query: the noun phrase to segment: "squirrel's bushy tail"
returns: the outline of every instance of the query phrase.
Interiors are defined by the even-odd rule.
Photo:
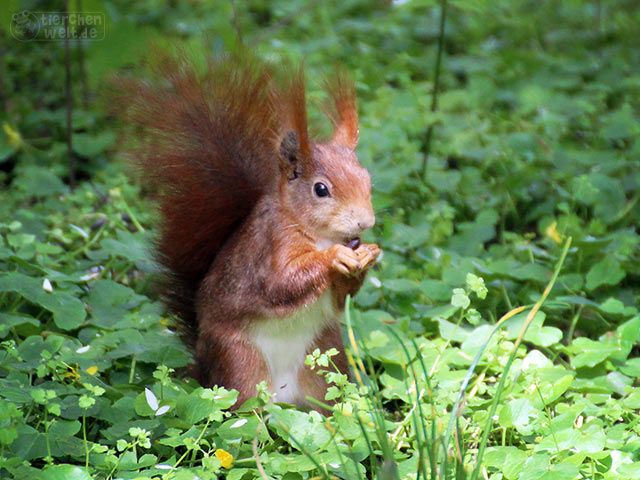
[[[156,53],[152,65],[153,81],[119,77],[112,84],[117,109],[123,111],[125,121],[133,127],[134,146],[129,152],[143,173],[158,189],[162,222],[158,243],[158,259],[168,276],[165,288],[165,297],[170,310],[180,318],[183,337],[187,343],[193,344],[197,336],[195,297],[197,289],[223,244],[250,212],[262,195],[275,189],[278,180],[277,145],[280,125],[278,95],[273,91],[271,69],[256,61],[233,57],[211,60],[200,68],[183,54]]]

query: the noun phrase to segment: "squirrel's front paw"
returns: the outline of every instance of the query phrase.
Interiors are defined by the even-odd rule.
[[[375,264],[377,259],[381,252],[381,250],[378,245],[374,244],[362,244],[354,251],[358,257],[362,269],[365,270]]]
[[[332,266],[335,271],[347,276],[356,276],[370,268],[376,261],[381,251],[377,244],[361,244],[358,248],[354,250],[348,247],[341,245],[336,245],[333,247],[334,255]]]
[[[352,249],[343,245],[334,245],[331,250],[333,255],[332,268],[339,273],[346,276],[354,276],[361,272],[363,267],[362,266],[359,255]]]

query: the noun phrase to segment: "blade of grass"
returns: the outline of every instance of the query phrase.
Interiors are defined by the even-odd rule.
[[[352,348],[356,356],[353,361],[354,364],[358,364],[361,370],[359,375],[360,381],[370,389],[370,394],[365,397],[367,403],[375,426],[375,431],[383,456],[383,463],[381,473],[383,480],[399,480],[392,449],[390,443],[386,429],[384,416],[383,415],[384,409],[381,400],[381,393],[378,388],[378,384],[375,369],[372,362],[370,353],[364,343],[362,345],[364,356],[370,373],[368,373],[359,355],[359,349],[356,340],[354,326],[351,317],[351,297],[347,296],[345,304],[345,321],[347,325],[348,337]],[[362,338],[359,333],[358,331],[358,336]],[[373,377],[373,382],[370,377]]]
[[[460,414],[461,406],[464,400],[466,390],[479,362],[495,333],[501,328],[503,324],[515,315],[521,312],[527,308],[526,306],[521,306],[510,311],[501,317],[496,324],[475,356],[464,378],[460,388],[460,392],[458,398],[453,406],[446,433],[444,439],[444,444],[448,447],[455,424],[456,420]]]
[[[422,453],[425,449],[430,459],[431,456],[431,448],[429,444],[428,436],[424,420],[424,415],[421,406],[421,399],[420,390],[417,373],[413,365],[413,360],[407,347],[397,333],[387,326],[387,330],[396,340],[401,347],[406,358],[407,364],[411,373],[416,392],[415,405],[418,409],[417,413],[415,407],[411,409],[418,450],[419,464],[418,478],[421,474],[425,480],[428,479],[427,471],[422,459],[423,455]],[[410,392],[410,387],[408,381],[407,375],[404,375],[404,381],[408,392]],[[420,350],[416,347],[416,357],[421,355]],[[422,438],[419,437],[422,432]]]
[[[351,319],[351,312],[350,308],[351,302],[351,297],[347,295],[345,302],[345,320],[349,342],[353,354],[348,350],[345,351],[348,362],[352,369],[355,377],[356,383],[361,387],[365,387],[366,370],[359,356],[359,351],[355,336]],[[354,411],[356,420],[365,440],[369,450],[369,456],[372,472],[374,468],[374,461],[375,457],[373,445],[361,417],[358,407]]]
[[[455,442],[458,456],[456,457],[458,460],[455,466],[455,476],[456,480],[465,480],[466,476],[466,472],[464,468],[464,461],[465,455],[464,444],[461,439],[462,437],[461,431],[459,423],[459,417],[456,420],[456,438]]]
[[[421,351],[418,359],[428,387],[428,392],[427,392],[431,407],[432,418],[431,427],[431,438],[433,442],[433,446],[429,460],[432,474],[437,476],[438,468],[437,470],[438,447],[439,441],[437,437],[436,418],[436,407],[433,401],[433,389],[431,384],[430,375],[423,358]],[[417,351],[420,351],[415,339],[415,337],[412,342]]]
[[[337,434],[337,430],[333,428],[328,419],[324,423],[325,428],[330,434],[330,442],[335,446],[339,459],[341,465],[345,466],[346,464],[343,456],[337,441],[336,440]],[[358,463],[355,459],[353,450],[347,441],[345,443],[351,455],[349,458],[353,462],[355,470],[358,475],[358,479],[362,478],[358,467]]]
[[[528,328],[550,293],[555,284],[572,242],[572,238],[568,237],[563,248],[561,255],[557,263],[551,279],[547,285],[540,298],[529,312],[516,340],[513,349],[502,374],[493,399],[490,408],[477,455],[476,465],[469,480],[477,480],[481,467],[483,455],[486,447],[494,416],[496,412],[498,404],[500,400],[501,394],[505,387],[506,379],[519,347],[525,335]]]

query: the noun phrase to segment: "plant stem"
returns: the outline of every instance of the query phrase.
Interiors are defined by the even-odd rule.
[[[44,409],[44,414],[45,440],[46,444],[47,456],[46,460],[48,464],[53,464],[53,458],[51,452],[50,442],[49,435],[48,430],[49,432],[49,426],[47,404],[45,404]]]
[[[68,0],[64,0],[64,22],[65,36],[64,40],[65,62],[65,86],[66,108],[66,137],[67,151],[69,166],[69,183],[71,188],[75,188],[76,182],[76,171],[77,169],[76,160],[73,153],[72,140],[72,116],[73,106],[72,91],[71,68],[71,60],[69,32],[69,22],[68,15],[69,9]]]
[[[500,281],[501,285],[501,291],[506,304],[509,310],[512,310],[513,308],[511,301],[506,290],[504,279]]]
[[[203,437],[212,419],[208,418],[202,430],[199,435],[196,439],[194,443],[194,448],[199,444]],[[184,453],[176,462],[171,469],[167,474],[169,477],[171,473],[173,473],[186,457],[189,453],[191,451],[187,449]]]
[[[434,68],[434,81],[431,99],[430,112],[434,113],[437,108],[438,95],[440,87],[441,66],[444,47],[444,40],[447,9],[448,5],[447,0],[441,0],[440,5],[440,13],[439,30],[437,50],[436,60]],[[432,122],[429,126],[425,135],[424,152],[420,173],[420,177],[424,179],[426,173],[427,163],[430,155],[434,126]]]
[[[135,371],[136,367],[136,358],[137,357],[133,356],[131,362],[130,370],[129,375],[129,382],[130,384],[134,382]]]
[[[84,46],[83,40],[80,40],[77,45],[78,51],[79,74],[82,96],[82,104],[84,109],[89,109],[89,90],[87,76],[85,57]],[[76,0],[76,10],[81,13],[84,11],[82,0]],[[82,34],[86,31],[86,27],[82,26]]]
[[[125,210],[131,220],[131,221],[138,231],[144,232],[145,231],[144,227],[140,224],[137,218],[124,198],[125,197],[121,197],[123,204]]]
[[[86,416],[84,413],[82,417],[82,422],[83,440],[85,452],[85,468],[87,468],[88,470],[89,464],[89,450],[87,445],[86,424]]]
[[[268,480],[268,477],[265,471],[260,459],[258,449],[258,437],[256,436],[252,443],[252,447],[253,457],[256,463],[257,468],[261,478],[264,480]]]
[[[583,305],[580,305],[577,312],[572,319],[569,330],[566,337],[565,342],[566,346],[570,344],[574,335],[575,329],[577,325],[577,323],[581,316],[582,311],[584,307]]]

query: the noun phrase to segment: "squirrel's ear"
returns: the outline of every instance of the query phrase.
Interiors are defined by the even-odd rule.
[[[299,177],[301,173],[301,153],[299,137],[295,131],[288,131],[283,137],[280,143],[279,151],[280,155],[280,161],[281,169],[290,181]]]
[[[296,67],[285,64],[282,68],[284,77],[284,81],[279,90],[279,101],[283,109],[282,127],[285,132],[280,141],[279,149],[281,160],[281,168],[289,180],[294,179],[301,175],[304,169],[304,165],[311,158],[311,148],[308,134],[304,71],[302,65]]]
[[[359,132],[356,100],[355,85],[343,71],[337,71],[333,77],[327,79],[325,82],[326,89],[329,95],[330,102],[326,109],[328,115],[334,125],[334,129],[332,142],[354,150],[358,143]]]

